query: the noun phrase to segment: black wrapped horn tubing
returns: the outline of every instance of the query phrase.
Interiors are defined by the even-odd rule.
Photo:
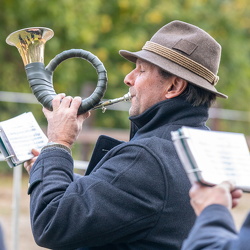
[[[45,68],[44,64],[39,62],[31,63],[25,66],[28,81],[33,92],[39,102],[47,109],[52,110],[52,101],[56,94],[56,93],[53,87],[53,73],[57,66],[62,62],[67,59],[75,57],[81,58],[86,60],[91,63],[96,70],[98,75],[98,80],[97,85],[93,93],[87,98],[82,100],[81,106],[79,107],[78,114],[82,114],[90,110],[95,106],[99,104],[107,88],[107,73],[105,68],[102,62],[94,55],[91,52],[80,49],[72,49],[70,50],[64,51],[51,60],[49,64]]]

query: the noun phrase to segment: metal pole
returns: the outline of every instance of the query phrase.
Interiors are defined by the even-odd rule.
[[[19,248],[19,222],[20,202],[21,187],[22,171],[22,165],[20,165],[13,168],[13,188],[12,207],[12,250],[18,250]]]

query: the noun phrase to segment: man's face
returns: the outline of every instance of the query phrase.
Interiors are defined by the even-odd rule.
[[[168,85],[168,81],[159,73],[159,68],[147,62],[137,58],[136,64],[136,68],[127,75],[124,80],[125,84],[129,86],[129,91],[132,97],[131,102],[131,107],[129,111],[129,116],[135,116],[140,114],[155,104],[166,99],[165,95],[165,91]]]

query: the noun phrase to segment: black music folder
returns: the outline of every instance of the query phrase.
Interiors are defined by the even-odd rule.
[[[233,180],[238,188],[242,189],[245,192],[250,192],[250,158],[248,145],[244,134],[239,133],[203,130],[196,129],[184,126],[178,130],[171,132],[173,142],[179,157],[191,183],[195,182],[199,182],[203,184],[212,186],[220,183],[226,180]]]
[[[40,149],[47,144],[48,140],[46,136],[38,124],[35,118],[31,112],[27,112],[15,117],[5,121],[0,122],[0,150],[8,164],[11,168],[17,166],[30,159],[34,157],[31,151],[34,148],[39,150]]]

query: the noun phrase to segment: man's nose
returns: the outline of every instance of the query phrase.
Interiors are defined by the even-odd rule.
[[[128,86],[129,86],[129,87],[134,85],[134,81],[133,72],[132,70],[130,73],[126,75],[124,79],[124,83]]]

